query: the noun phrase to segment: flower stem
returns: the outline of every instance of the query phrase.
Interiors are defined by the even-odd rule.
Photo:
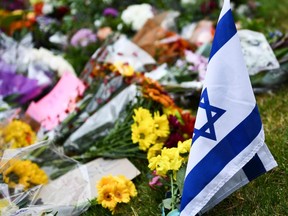
[[[171,192],[171,209],[174,210],[175,208],[175,198],[174,189],[173,176],[174,175],[170,174],[170,178]]]

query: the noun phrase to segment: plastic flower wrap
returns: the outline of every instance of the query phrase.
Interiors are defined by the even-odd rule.
[[[23,38],[19,43],[8,37],[2,33],[0,33],[0,52],[1,56],[0,63],[3,67],[1,67],[0,72],[0,93],[8,103],[24,104],[40,96],[45,90],[54,85],[56,81],[61,77],[64,72],[70,73],[74,73],[74,69],[72,67],[63,57],[54,55],[52,52],[43,48],[37,49],[33,48],[31,35],[27,35],[27,37]]]
[[[146,157],[139,151],[139,147],[132,143],[140,143],[140,150],[147,150],[153,144],[158,144],[162,147],[169,134],[169,122],[166,115],[160,114],[160,111],[163,105],[160,101],[143,95],[143,90],[147,87],[144,80],[146,80],[143,75],[135,73],[132,77],[125,77],[132,82],[136,82],[138,89],[135,84],[130,84],[120,91],[106,103],[98,109],[90,116],[86,120],[64,143],[64,149],[67,154],[72,155],[79,160],[90,160],[99,156],[112,158],[131,157]],[[150,81],[151,90],[157,83]],[[146,116],[145,123],[141,124],[142,116]],[[173,100],[166,95],[171,103],[167,105],[173,105]],[[155,117],[150,114],[147,116],[143,114],[151,111]],[[121,140],[118,139],[121,135]]]
[[[43,184],[47,184],[48,182],[48,177],[46,173],[41,169],[39,167],[36,163],[34,163],[29,160],[13,160],[9,161],[9,168],[8,168],[2,173],[4,182],[8,184],[9,188],[15,188],[19,186],[24,188],[24,190],[27,190],[32,187]]]
[[[56,136],[58,136],[57,140],[62,140],[63,142],[74,132],[88,119],[94,115],[98,116],[97,112],[106,104],[128,87],[134,83],[142,83],[143,78],[144,76],[139,73],[136,68],[142,68],[146,64],[152,63],[155,61],[150,56],[126,38],[117,38],[113,38],[96,51],[95,53],[87,63],[79,78],[80,78],[85,85],[86,89],[82,97],[76,105],[76,110],[69,115],[56,130]],[[131,98],[128,100],[132,100],[132,95],[128,97],[125,92],[123,98]],[[116,108],[118,114],[123,107],[119,106],[119,108]],[[118,104],[126,105],[125,103],[119,102],[122,99],[118,99]],[[69,143],[70,147],[71,141],[65,143]],[[87,134],[90,130],[88,128]]]
[[[98,195],[97,202],[103,206],[104,208],[108,208],[114,215],[115,209],[118,203],[128,203],[133,196],[134,198],[137,194],[137,191],[135,186],[132,181],[128,179],[124,176],[113,176],[109,175],[111,176],[105,176],[97,183]]]
[[[81,166],[75,161],[59,153],[50,141],[44,141],[31,146],[15,149],[7,149],[1,158],[0,167],[1,174],[0,177],[0,184],[1,202],[5,204],[5,208],[1,209],[3,215],[41,215],[49,212],[54,214],[63,215],[78,215],[87,209],[89,205],[86,199],[90,198],[90,189],[89,180],[86,168]],[[74,178],[65,178],[65,174],[71,170],[75,170],[75,174]]]

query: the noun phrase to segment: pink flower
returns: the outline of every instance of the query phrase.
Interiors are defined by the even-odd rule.
[[[92,30],[84,28],[79,30],[72,36],[70,43],[72,43],[70,44],[76,47],[78,46],[85,47],[89,44],[95,42],[96,42],[97,38],[96,34],[94,34]]]
[[[161,186],[163,185],[161,181],[160,182],[161,178],[161,177],[157,175],[155,169],[152,174],[154,176],[149,183],[149,185],[150,187],[155,189],[155,186]]]

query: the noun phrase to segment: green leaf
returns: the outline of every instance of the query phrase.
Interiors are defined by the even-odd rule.
[[[185,174],[186,170],[186,166],[187,165],[183,166],[178,170],[176,179],[176,183],[179,189],[181,196],[182,194],[182,193],[184,182]]]
[[[163,200],[162,201],[163,205],[165,209],[169,209],[170,211],[171,207],[172,199],[171,198],[167,198]]]

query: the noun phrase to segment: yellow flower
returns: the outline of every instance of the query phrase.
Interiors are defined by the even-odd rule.
[[[154,113],[154,132],[157,136],[162,137],[168,137],[169,133],[170,133],[169,128],[169,122],[166,115],[165,114],[161,116],[160,115],[158,111]]]
[[[175,115],[176,112],[178,112],[179,108],[178,108],[174,106],[170,106],[168,107],[163,107],[162,109],[164,114],[168,115],[167,116],[171,115]]]
[[[103,206],[105,208],[109,208],[110,211],[113,211],[117,204],[117,202],[114,196],[115,185],[113,183],[112,185],[108,184],[108,185],[103,186],[101,190],[98,195],[97,200],[97,202]]]
[[[124,176],[120,175],[121,176],[117,176],[123,181],[124,181],[125,184],[128,190],[131,197],[135,197],[137,195],[137,191],[135,186],[132,181],[128,179]]]
[[[192,139],[187,139],[189,140],[185,140],[184,142],[179,141],[177,145],[179,150],[179,151],[180,154],[184,154],[189,153],[191,145]]]
[[[5,142],[10,143],[11,143],[13,149],[14,148],[19,148],[28,146],[36,142],[36,135],[35,133],[29,125],[23,122],[18,120],[14,120],[5,127],[3,131],[3,134]]]
[[[139,143],[139,147],[140,149],[145,151],[146,150],[153,144],[154,144],[157,137],[156,136],[153,132],[153,120],[150,120],[148,119],[144,121],[138,127],[134,125],[131,126],[132,134],[131,136],[132,138],[133,143]]]
[[[133,197],[137,195],[137,192],[134,184],[128,179],[124,176],[113,176],[109,175],[104,177],[97,183],[96,188],[98,189],[98,193],[97,202],[103,206],[105,208],[109,208],[109,210],[113,212],[112,213],[113,215],[117,203],[127,203],[130,201],[130,197]]]
[[[162,157],[166,157],[169,158],[170,168],[171,169],[169,170],[176,171],[181,167],[183,160],[183,158],[179,155],[179,151],[178,148],[166,148],[166,147],[162,149],[162,154],[161,152]]]
[[[134,114],[133,118],[136,125],[136,126],[140,126],[138,125],[140,124],[145,120],[153,120],[152,116],[149,110],[141,107],[137,109],[134,109]]]
[[[130,196],[128,188],[126,186],[125,182],[117,182],[116,186],[115,184],[114,195],[115,199],[118,203],[122,202],[127,203],[130,201]]]
[[[0,213],[2,209],[9,206],[10,204],[8,200],[6,199],[0,199]]]
[[[176,148],[163,148],[161,152],[161,155],[158,155],[149,159],[149,163],[148,167],[152,170],[156,170],[157,175],[166,176],[167,174],[167,172],[172,171],[175,175],[175,173],[181,166],[184,160],[183,159],[179,154],[179,150]]]
[[[30,4],[33,5],[39,3],[43,2],[41,1],[43,0],[30,0]]]
[[[123,76],[133,76],[134,72],[134,70],[132,66],[131,66],[127,63],[119,62],[121,61],[117,61],[113,64],[115,69]]]
[[[170,169],[170,165],[169,158],[166,156],[164,157],[160,155],[157,156],[150,159],[150,162],[148,166],[151,170],[156,170],[157,175],[166,176],[167,173]]]
[[[15,10],[10,13],[15,16],[19,15],[19,16],[24,14],[24,11],[22,10]]]
[[[40,169],[38,165],[28,160],[21,161],[15,160],[11,161],[10,160],[9,167],[5,170],[3,172],[3,179],[5,183],[9,185],[9,187],[13,188],[17,186],[17,185],[21,185],[26,189],[27,189],[36,185],[46,184],[48,181],[48,177],[46,173],[41,169]]]
[[[116,182],[113,176],[111,175],[106,176],[102,177],[100,181],[98,182],[97,186],[96,186],[98,190],[100,190],[106,185],[112,185],[116,183]]]
[[[161,151],[164,145],[164,143],[159,143],[155,144],[151,147],[150,147],[148,151],[147,156],[148,161],[150,161],[150,159],[162,153],[161,152]]]

